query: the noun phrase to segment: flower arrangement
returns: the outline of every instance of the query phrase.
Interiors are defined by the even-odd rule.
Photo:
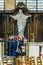
[[[10,34],[11,36],[11,31],[6,31],[8,32],[4,32],[4,34],[9,36]]]

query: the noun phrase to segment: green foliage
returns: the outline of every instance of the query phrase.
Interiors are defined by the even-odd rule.
[[[32,36],[36,34],[34,33],[33,31],[31,34]]]
[[[11,35],[11,31],[7,31],[9,32],[4,32],[5,36],[7,33],[7,35]]]

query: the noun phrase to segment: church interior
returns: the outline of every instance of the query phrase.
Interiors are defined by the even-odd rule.
[[[0,65],[43,65],[43,0],[0,0]]]

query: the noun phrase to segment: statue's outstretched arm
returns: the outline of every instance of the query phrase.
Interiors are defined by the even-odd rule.
[[[15,20],[19,19],[18,18],[18,15],[13,16],[15,15],[10,15],[10,17],[11,17]]]
[[[26,16],[26,19],[32,16],[30,14]]]

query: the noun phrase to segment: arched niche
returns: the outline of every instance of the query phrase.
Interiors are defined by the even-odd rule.
[[[20,2],[20,4],[19,2],[15,9],[13,13],[11,14],[14,15],[18,14],[19,10],[20,9],[21,9],[24,15],[29,15],[30,14],[30,10],[28,10],[28,9],[24,3]],[[29,25],[28,25],[30,21],[30,18],[29,18],[25,21],[27,21],[25,29],[24,34],[27,39],[29,38]],[[18,21],[14,20],[16,21],[12,21],[15,22],[14,25],[15,26],[14,30],[15,30],[14,35],[18,35],[17,34],[17,25],[16,22]],[[16,24],[16,25],[15,25],[15,24]],[[15,34],[15,33],[16,33],[16,34]]]

